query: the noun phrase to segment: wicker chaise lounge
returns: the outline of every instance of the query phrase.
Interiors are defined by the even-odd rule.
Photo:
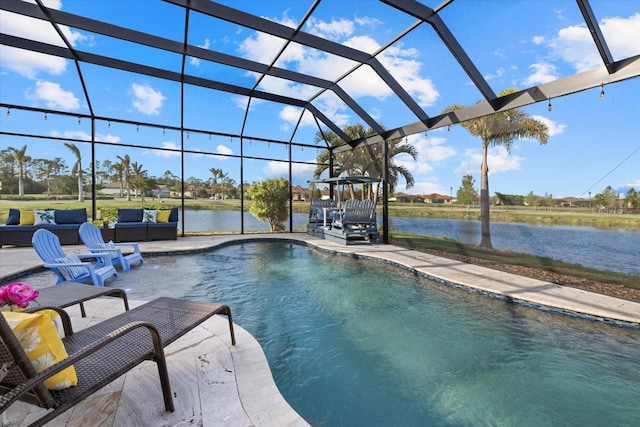
[[[25,310],[27,312],[33,312],[39,310],[43,307],[56,307],[63,308],[78,304],[80,304],[81,316],[86,318],[86,313],[84,303],[89,300],[103,296],[116,297],[123,299],[125,310],[129,310],[128,298],[124,289],[116,288],[99,287],[72,282],[64,282],[53,286],[39,289],[39,295],[37,299],[31,302]]]
[[[4,393],[0,402],[1,414],[18,399],[52,410],[31,425],[42,425],[53,419],[144,361],[151,360],[157,363],[164,402],[165,410],[173,412],[174,408],[163,347],[173,342],[215,314],[222,314],[228,317],[231,339],[231,344],[236,345],[230,308],[226,305],[205,303],[162,297],[77,332],[73,333],[68,316],[64,311],[60,310],[67,335],[62,341],[70,357],[37,374],[7,322],[0,314],[0,366],[8,367],[8,372],[0,382],[0,393]],[[49,390],[43,386],[43,380],[71,365],[75,367],[79,385],[60,390]],[[156,396],[151,390],[148,397],[152,399]]]

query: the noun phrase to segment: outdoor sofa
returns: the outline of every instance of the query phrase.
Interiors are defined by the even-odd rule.
[[[24,209],[16,209],[10,208],[8,218],[5,225],[0,225],[0,248],[4,245],[23,246],[31,246],[32,238],[35,231],[39,229],[44,228],[52,232],[60,239],[60,243],[64,245],[74,245],[81,244],[78,232],[80,225],[87,221],[87,212],[85,208],[71,209],[46,209],[42,210]]]
[[[40,228],[45,228],[58,236],[61,245],[75,245],[82,244],[79,234],[80,225],[87,222],[87,212],[85,208],[73,209],[47,209],[43,210],[17,209],[10,208],[6,225],[0,225],[0,248],[4,245],[19,246],[31,246],[33,234]],[[112,229],[104,229],[103,236],[106,241],[111,240],[115,242],[132,242],[162,240],[177,240],[178,207],[168,209],[118,209],[118,218]]]
[[[115,238],[114,242],[132,242],[162,240],[177,240],[178,208],[175,207],[170,209],[133,209],[129,208],[123,209],[118,209],[118,216],[115,225]]]

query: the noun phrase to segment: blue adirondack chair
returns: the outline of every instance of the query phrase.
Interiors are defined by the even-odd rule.
[[[101,232],[95,225],[89,222],[86,222],[80,225],[79,232],[80,238],[89,251],[93,253],[103,252],[111,255],[111,260],[114,265],[121,265],[123,271],[129,271],[131,264],[139,262],[143,264],[143,258],[137,243],[122,243],[104,242]],[[133,247],[133,253],[124,255],[120,247]]]
[[[55,272],[58,278],[56,285],[65,281],[82,282],[91,282],[97,286],[103,286],[106,279],[112,276],[117,277],[117,273],[112,263],[110,254],[104,252],[100,253],[80,254],[65,254],[62,249],[59,238],[51,232],[45,229],[39,229],[33,234],[32,241],[32,245],[38,255],[44,261],[44,266]],[[94,259],[96,264],[82,260],[84,259]]]

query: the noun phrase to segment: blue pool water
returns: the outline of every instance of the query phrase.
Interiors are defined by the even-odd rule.
[[[628,329],[526,308],[426,281],[398,268],[377,263],[313,251],[299,245],[283,243],[243,243],[196,255],[147,258],[146,263],[121,276],[114,285],[130,284],[129,298],[148,299],[162,295],[229,303],[236,323],[250,332],[262,345],[279,389],[292,407],[314,426],[625,426],[640,425],[640,330]]]

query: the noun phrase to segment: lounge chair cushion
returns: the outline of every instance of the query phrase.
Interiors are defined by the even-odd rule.
[[[66,350],[59,336],[52,317],[58,314],[51,310],[44,310],[36,313],[27,313],[7,311],[3,314],[33,365],[36,372],[40,372],[68,357]],[[77,385],[78,381],[75,368],[71,366],[45,380],[44,385],[49,389],[61,390],[68,387]]]
[[[21,209],[20,212],[20,218],[19,225],[23,226],[26,225],[33,225],[35,220],[35,215],[33,210]]]
[[[87,271],[85,268],[78,266],[70,266],[68,267],[59,267],[60,272],[65,280],[71,281]],[[78,256],[74,254],[69,254],[62,258],[55,259],[55,263],[66,264],[73,264],[82,262]]]
[[[157,223],[168,223],[171,214],[171,210],[167,209],[162,209],[164,210],[158,210],[156,220]]]
[[[143,209],[143,215],[142,222],[156,223],[158,221],[156,220],[158,211],[154,209]]]
[[[20,223],[20,210],[18,209],[10,208],[9,211],[9,215],[6,222],[6,225],[19,225]]]
[[[55,220],[54,211],[50,210],[34,210],[34,225],[47,224],[56,224]]]
[[[76,209],[61,209],[55,210],[55,222],[58,224],[81,224],[87,221],[87,212],[85,208],[78,208]]]
[[[124,209],[118,208],[118,216],[117,221],[118,223],[127,222],[142,222],[143,213],[143,209]]]

